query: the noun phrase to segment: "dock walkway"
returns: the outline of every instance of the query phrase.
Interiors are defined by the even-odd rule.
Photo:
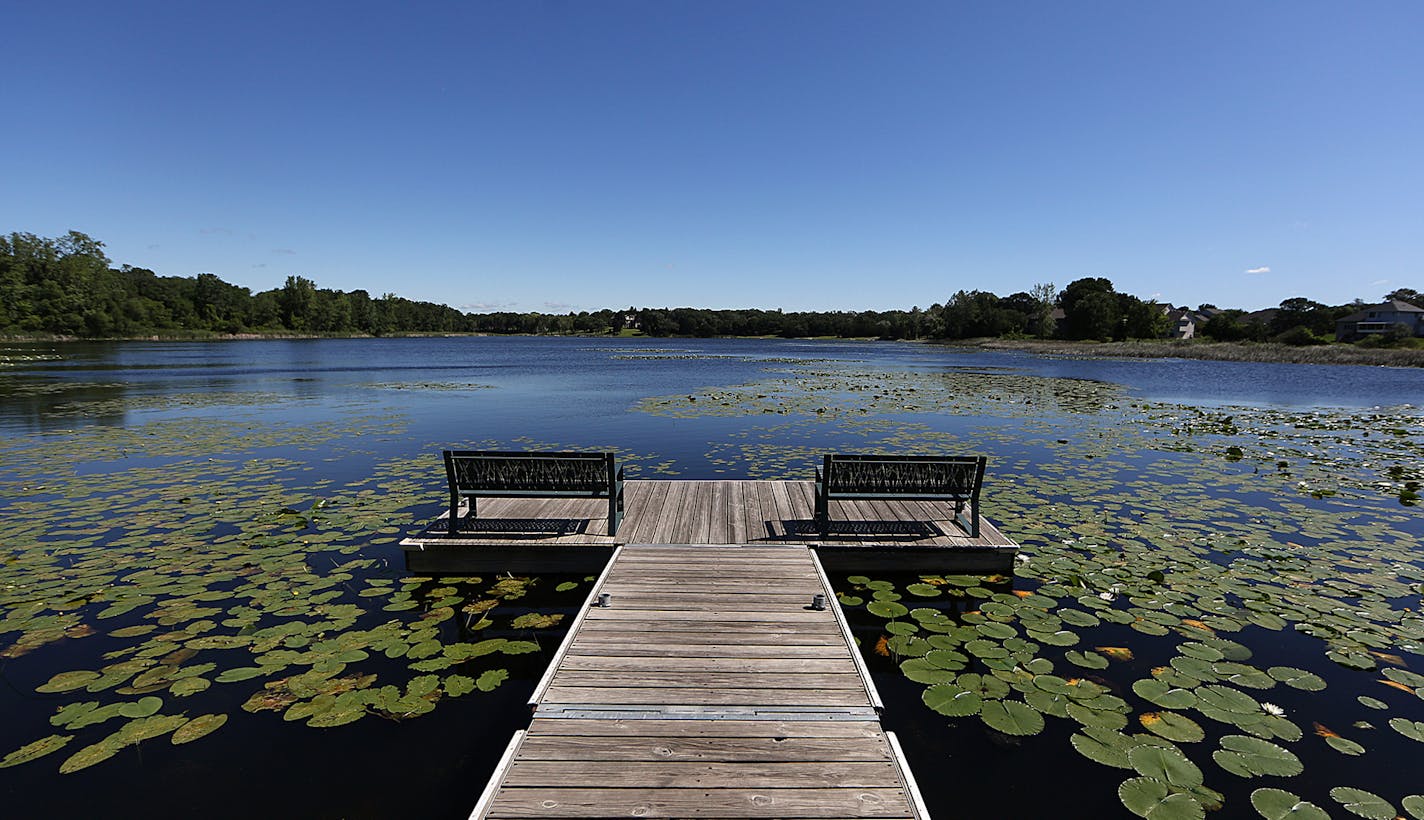
[[[628,545],[617,549],[532,697],[533,718],[528,729],[515,734],[471,818],[591,817],[808,818],[852,817],[923,818],[927,816],[896,740],[878,724],[881,704],[817,558],[805,544],[765,546],[687,545]],[[827,596],[826,609],[811,607],[817,594]],[[601,594],[608,595],[608,606],[593,606]]]

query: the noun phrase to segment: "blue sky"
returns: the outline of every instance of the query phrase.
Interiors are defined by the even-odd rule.
[[[1336,304],[1424,281],[1424,2],[776,2],[178,3],[46,2],[9,5],[0,91],[8,115],[0,136],[0,230],[57,235],[74,228],[104,241],[113,260],[184,277],[207,271],[259,291],[301,274],[326,287],[386,292],[478,310],[576,310],[629,305],[883,310],[942,302],[960,288],[1009,292],[1103,275],[1123,291],[1171,302],[1261,308],[1298,295]]]

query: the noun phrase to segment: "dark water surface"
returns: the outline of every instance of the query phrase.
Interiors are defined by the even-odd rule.
[[[933,814],[951,816],[1130,816],[1164,779],[1140,751],[1135,764],[1105,764],[1078,750],[1086,727],[1113,722],[1032,690],[1086,679],[1113,697],[1094,702],[1135,742],[1164,710],[1187,716],[1203,737],[1170,740],[1201,776],[1163,786],[1164,817],[1250,816],[1262,789],[1283,789],[1342,817],[1353,787],[1376,795],[1407,816],[1424,778],[1424,742],[1408,734],[1424,716],[1419,583],[1424,522],[1408,496],[1424,471],[1424,370],[1163,360],[1079,360],[901,344],[771,340],[415,339],[0,345],[0,757],[52,736],[60,748],[0,768],[0,817],[119,816],[465,817],[514,729],[564,625],[592,579],[407,579],[395,541],[441,508],[440,448],[617,448],[635,478],[809,478],[817,455],[831,451],[988,453],[985,511],[1026,549],[1015,575],[976,581],[952,576],[835,579]],[[984,700],[1026,701],[1043,713],[1042,728],[1022,735],[998,730],[978,715],[941,715],[922,702],[927,687],[997,670],[1012,688]],[[1156,678],[1193,693],[1224,686],[1283,710],[1300,735],[1249,716],[1148,702],[1132,686]],[[1267,738],[1304,772],[1241,774],[1230,737]],[[175,746],[172,726],[203,714],[228,716],[213,733]],[[1266,669],[1307,672],[1324,686],[1305,690],[1262,675]],[[87,705],[131,704],[108,721],[72,723]],[[875,615],[866,602],[900,602],[915,614]],[[137,676],[111,683],[100,671],[130,661]],[[906,671],[928,657],[948,676]],[[90,746],[99,760],[65,763]],[[139,701],[153,696],[162,727]],[[184,675],[211,682],[187,693]],[[1192,652],[1227,665],[1204,669]],[[1008,640],[985,620],[1014,627]]]

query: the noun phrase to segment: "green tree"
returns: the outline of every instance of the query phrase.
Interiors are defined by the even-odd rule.
[[[1424,294],[1410,288],[1399,288],[1392,291],[1384,296],[1384,300],[1399,300],[1414,305],[1414,306],[1424,308]]]
[[[300,276],[288,276],[277,298],[280,314],[280,320],[285,328],[297,331],[307,330],[310,326],[312,306],[316,296],[316,288],[312,281]]]
[[[1064,310],[1063,335],[1070,339],[1113,339],[1119,331],[1121,317],[1119,304],[1112,283],[1106,278],[1094,277],[1075,280],[1065,287],[1059,298],[1060,306]]]

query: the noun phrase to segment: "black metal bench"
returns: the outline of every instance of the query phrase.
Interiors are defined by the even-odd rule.
[[[824,455],[823,467],[815,472],[815,522],[822,538],[829,535],[829,502],[833,500],[920,500],[953,502],[956,523],[973,537],[979,537],[979,498],[986,462],[985,456],[948,456],[832,455]]]
[[[623,472],[612,453],[487,451],[447,451],[443,452],[450,492],[449,535],[457,535],[460,499],[468,499],[468,516],[475,519],[477,497],[552,498],[562,497],[608,499],[608,535],[615,535],[624,513]]]

